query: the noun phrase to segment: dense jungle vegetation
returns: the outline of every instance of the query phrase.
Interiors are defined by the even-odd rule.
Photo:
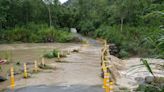
[[[66,42],[76,40],[70,32],[69,34],[69,28],[77,28],[78,32],[84,35],[91,36],[94,38],[105,38],[110,43],[115,43],[120,49],[120,53],[121,57],[138,56],[147,57],[151,57],[164,58],[164,0],[68,0],[66,3],[62,4],[57,0],[0,0],[0,43],[25,42]]]

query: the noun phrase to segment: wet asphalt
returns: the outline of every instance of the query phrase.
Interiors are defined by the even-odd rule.
[[[15,92],[103,92],[103,88],[100,86],[95,85],[97,86],[91,86],[81,85],[67,86],[46,86],[42,85],[40,86],[36,86],[26,87],[14,90],[14,91]],[[9,90],[5,91],[8,92],[14,92],[10,90]]]

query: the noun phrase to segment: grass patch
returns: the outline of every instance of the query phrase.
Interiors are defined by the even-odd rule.
[[[58,57],[58,53],[59,53],[59,57],[61,57],[59,58],[66,57],[66,54],[65,53],[61,53],[61,51],[57,49],[54,49],[54,50],[44,54],[43,57],[46,58],[50,59],[55,58],[57,58]]]

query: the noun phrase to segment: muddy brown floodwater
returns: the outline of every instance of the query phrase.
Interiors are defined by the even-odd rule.
[[[95,46],[82,46],[82,44],[66,43],[53,43],[49,44],[8,44],[0,45],[0,57],[5,57],[3,53],[9,53],[11,54],[12,64],[17,62],[18,61],[22,62],[20,63],[27,62],[34,62],[34,60],[36,60],[41,61],[40,57],[44,54],[43,53],[47,52],[55,48],[63,50],[70,50],[77,49],[81,48],[79,53],[72,53],[65,58],[62,59],[63,63],[56,63],[54,59],[44,60],[50,65],[56,67],[56,70],[46,70],[37,74],[32,74],[32,77],[28,79],[18,78],[16,80],[16,88],[17,88],[40,85],[56,85],[61,86],[80,85],[89,85],[91,86],[100,85],[101,88],[102,81],[100,77],[100,72],[101,74],[100,67],[100,51],[101,47],[97,45]],[[5,88],[9,86],[9,80],[5,82],[1,83],[0,89]],[[4,65],[3,67],[3,71],[8,71],[11,65]],[[0,74],[4,76],[6,76],[6,72],[0,73]]]
[[[10,66],[14,64],[18,61],[20,61],[20,63],[27,62],[34,62],[34,59],[41,63],[41,57],[44,53],[49,51],[55,48],[62,50],[68,50],[79,49],[81,50],[77,53],[72,53],[65,58],[62,58],[61,61],[65,61],[60,63],[55,62],[55,59],[47,59],[45,60],[47,64],[53,67],[55,67],[55,70],[45,70],[40,72],[36,74],[32,74],[30,79],[24,79],[21,77],[19,77],[23,75],[16,76],[16,87],[17,91],[15,92],[54,92],[54,90],[56,90],[55,92],[103,92],[102,89],[102,84],[103,82],[100,76],[101,71],[100,62],[100,57],[101,49],[102,47],[98,41],[90,39],[87,39],[89,44],[84,44],[66,43],[62,43],[40,44],[8,44],[0,45],[0,57],[5,57],[4,53],[9,53],[11,54],[11,58],[13,62],[11,64],[2,66],[3,70],[1,72],[0,70],[0,75],[6,76],[6,72],[8,71]],[[127,88],[131,90],[132,90],[137,87],[140,82],[136,81],[136,78],[140,77],[143,79],[147,76],[151,76],[151,75],[144,66],[139,66],[143,63],[140,62],[140,58],[132,58],[125,60],[121,60],[115,57],[111,57],[114,63],[115,61],[118,62],[118,61],[124,63],[123,67],[125,68],[118,71],[119,72],[121,76],[120,77],[117,81],[117,85],[114,87],[117,92],[128,92],[126,91],[122,91],[123,88]],[[157,63],[162,64],[164,63],[164,59],[156,59],[148,58],[150,59],[146,59],[151,63],[156,63],[151,65],[153,69],[155,75],[159,76],[164,77],[164,73],[162,68],[160,71],[158,66],[156,66]],[[0,84],[0,89],[4,88],[9,87],[9,79],[8,81],[1,83]],[[16,69],[18,68],[15,65]],[[41,89],[44,88],[44,90]],[[11,91],[6,91],[9,92]]]
[[[28,44],[6,44],[0,45],[0,58],[4,58],[9,57],[12,61],[12,63],[10,64],[1,65],[2,69],[0,72],[0,75],[6,77],[9,71],[10,66],[14,65],[16,69],[17,67],[15,65],[17,61],[18,62],[22,63],[25,62],[34,62],[34,60],[38,60],[39,63],[41,61],[41,57],[43,54],[56,48],[57,49],[65,50],[66,49],[70,50],[74,48],[75,47],[80,47],[80,44],[70,43],[42,43],[32,44],[26,43]],[[5,87],[9,86],[9,80],[1,83],[0,84],[0,89],[7,88]],[[54,63],[54,59],[49,59],[51,60],[45,60],[49,63],[53,63],[52,62]],[[20,79],[19,77],[18,80]]]

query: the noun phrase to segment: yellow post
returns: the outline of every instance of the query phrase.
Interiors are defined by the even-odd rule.
[[[34,69],[36,73],[38,70],[38,68],[37,61],[34,61]]]
[[[102,50],[101,57],[101,61],[104,61],[104,54]]]
[[[106,84],[107,84],[107,79],[105,78],[103,79],[103,88],[106,88]],[[104,74],[105,75],[105,74]],[[105,76],[104,76],[105,77]]]
[[[111,92],[109,86],[109,82],[107,82],[105,90],[105,92]]]
[[[11,76],[10,77],[10,86],[12,90],[14,89],[15,85],[14,72],[14,68],[12,66],[10,69]]]
[[[110,92],[109,85],[109,73],[105,72],[107,73],[104,73],[104,84],[103,88],[105,88],[105,92]]]
[[[105,41],[104,39],[104,45],[106,48],[107,43],[106,39]]]
[[[24,78],[27,78],[28,77],[27,70],[27,66],[25,62],[24,65]]]
[[[89,42],[88,40],[86,45],[89,46],[90,45]]]
[[[60,61],[60,51],[59,53],[58,51],[57,56],[58,61]]]
[[[102,66],[103,72],[106,73],[107,71],[107,67],[106,67],[104,62],[103,61]]]
[[[109,87],[110,91],[111,92],[113,92],[113,82],[110,82],[110,89]]]
[[[58,56],[56,57],[60,58],[60,52],[58,52]]]
[[[70,53],[70,51],[68,49],[67,52],[68,56]]]
[[[41,63],[44,67],[45,63],[44,58],[42,58],[42,61]]]

